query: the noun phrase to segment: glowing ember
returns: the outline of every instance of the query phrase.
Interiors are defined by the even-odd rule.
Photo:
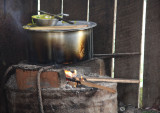
[[[65,62],[62,64],[72,64],[72,62]]]
[[[65,76],[68,78],[72,78],[77,76],[77,71],[75,69],[74,72],[68,71],[69,70],[64,70],[65,72]]]

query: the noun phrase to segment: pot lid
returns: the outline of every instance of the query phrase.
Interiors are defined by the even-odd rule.
[[[75,24],[70,25],[72,24],[65,23],[61,21],[59,21],[56,26],[33,26],[35,27],[30,26],[26,25],[28,26],[23,26],[24,29],[31,31],[36,31],[43,32],[41,31],[46,32],[60,32],[65,31],[63,32],[67,31],[71,31],[84,30],[92,28],[96,26],[97,24],[94,22],[80,21],[71,21]]]

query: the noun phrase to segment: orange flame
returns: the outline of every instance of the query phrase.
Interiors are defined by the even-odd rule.
[[[81,81],[84,81],[84,79],[82,75],[81,77]]]
[[[68,78],[72,78],[76,76],[77,75],[77,71],[75,69],[73,73],[71,71],[65,70],[64,69],[65,73],[65,76]]]

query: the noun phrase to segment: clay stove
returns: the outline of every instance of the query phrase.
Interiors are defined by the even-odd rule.
[[[57,26],[45,27],[32,27],[32,26],[25,28],[30,35],[29,42],[30,42],[29,46],[30,56],[28,60],[31,64],[27,63],[21,63],[17,65],[10,67],[8,71],[13,70],[16,72],[12,74],[9,73],[5,75],[10,75],[9,79],[6,85],[7,99],[8,101],[9,113],[117,113],[117,94],[116,89],[117,83],[90,81],[86,80],[90,77],[103,78],[103,79],[108,78],[105,73],[105,68],[103,59],[93,58],[93,28],[97,24],[93,22],[81,21],[73,21],[74,25],[70,25],[66,23],[62,24],[62,23]],[[68,72],[72,75],[66,73]]]
[[[102,59],[93,59],[78,63],[77,64],[65,65],[52,66],[52,68],[45,69],[46,66],[23,64],[16,65],[13,69],[17,72],[11,76],[7,83],[6,88],[8,103],[10,113],[67,113],[117,113],[117,93],[112,93],[108,91],[92,87],[84,86],[86,85],[81,84],[74,86],[76,84],[70,84],[75,82],[66,80],[64,70],[67,70],[72,72],[75,70],[77,71],[77,75],[83,75],[83,77],[91,77],[106,78],[108,77],[103,75],[105,75],[104,63]],[[99,82],[91,82],[104,87],[108,87],[115,90],[116,90],[117,83]],[[40,88],[37,89],[38,81],[37,76],[39,73],[40,75]],[[41,75],[40,71],[42,72]]]

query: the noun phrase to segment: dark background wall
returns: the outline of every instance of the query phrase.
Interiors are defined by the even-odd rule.
[[[1,74],[2,76],[5,68],[12,64],[13,64],[17,63],[22,60],[26,59],[27,55],[26,46],[27,46],[26,42],[27,38],[27,34],[26,33],[23,29],[22,26],[30,22],[31,22],[31,15],[36,14],[37,10],[37,1],[35,0],[25,0],[21,1],[17,0],[0,0],[1,1],[0,8],[0,49],[0,68]],[[1,75],[0,77],[2,77]]]
[[[25,60],[27,57],[27,52],[26,48],[27,44],[27,35],[25,31],[23,30],[22,26],[30,22],[31,22],[31,15],[36,14],[37,10],[37,0],[0,0],[0,81],[2,80],[5,70],[11,65],[16,64],[22,60]],[[5,113],[6,109],[5,108],[5,103],[4,94],[1,89],[0,92],[0,113]],[[0,86],[1,84],[3,82],[0,82]]]

